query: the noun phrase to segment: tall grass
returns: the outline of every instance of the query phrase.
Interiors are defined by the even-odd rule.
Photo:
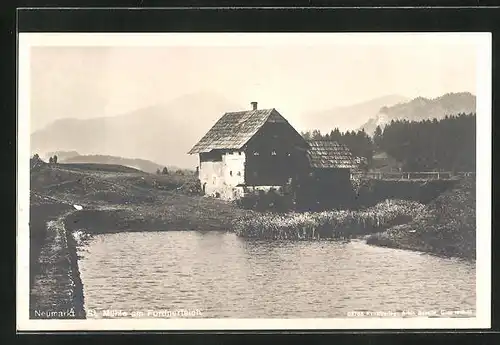
[[[242,237],[266,239],[309,239],[332,238],[348,238],[380,231],[392,226],[405,223],[410,221],[423,210],[424,205],[414,201],[396,200],[387,200],[372,207],[362,210],[355,211],[351,210],[338,210],[332,211],[299,213],[293,212],[285,214],[267,213],[240,218],[235,221],[234,228],[236,234]]]

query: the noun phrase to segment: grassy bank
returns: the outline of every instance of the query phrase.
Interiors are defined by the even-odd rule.
[[[433,253],[439,255],[460,257],[472,260],[476,257],[476,216],[475,179],[468,179],[460,182],[452,189],[443,193],[433,201],[426,205],[421,214],[417,215],[411,222],[393,227],[382,233],[374,234],[367,239],[368,244],[404,249],[415,250]]]
[[[387,200],[367,209],[358,211],[340,210],[335,211],[277,214],[270,213],[260,214],[256,217],[244,217],[235,222],[235,231],[239,236],[251,238],[276,239],[308,239],[331,238],[348,238],[380,231],[394,225],[408,222],[422,210],[425,206],[417,202],[400,200]]]
[[[242,210],[230,203],[197,195],[197,181],[194,176],[180,175],[154,175],[127,168],[113,170],[111,166],[101,171],[94,167],[60,164],[51,166],[46,165],[31,174],[31,187],[34,192],[66,205],[79,205],[84,208],[66,219],[66,226],[71,229],[82,229],[95,233],[123,231],[172,230],[231,230],[233,218],[254,213]]]

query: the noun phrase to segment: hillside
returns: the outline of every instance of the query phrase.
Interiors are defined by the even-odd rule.
[[[199,196],[199,187],[195,175],[154,175],[121,166],[82,164],[60,164],[52,165],[32,161],[32,166],[30,183],[31,187],[31,210],[49,205],[56,205],[63,210],[72,209],[75,204],[84,208],[68,218],[68,227],[73,228],[78,227],[94,233],[98,232],[160,230],[230,230],[233,218],[247,212],[239,209],[228,203],[218,200]],[[39,212],[39,217],[55,216]],[[30,222],[34,227],[38,224],[37,219]],[[46,224],[44,219],[40,224]]]
[[[411,121],[418,121],[436,118],[441,119],[448,115],[455,115],[459,113],[474,113],[476,110],[476,96],[467,92],[460,93],[449,93],[433,99],[419,97],[405,103],[401,103],[391,106],[385,106],[379,109],[377,114],[358,128],[364,128],[367,133],[373,134],[377,125],[382,128],[392,120],[403,119]]]
[[[379,111],[379,109],[385,106],[391,106],[409,100],[405,97],[400,95],[387,95],[363,102],[347,106],[337,107],[320,111],[307,113],[303,115],[304,119],[303,121],[308,127],[303,130],[310,130],[317,129],[324,133],[332,130],[337,127],[341,131],[352,130],[361,126],[365,123]]]
[[[63,151],[75,151],[83,155],[103,155],[123,157],[139,157],[162,166],[175,166],[194,170],[197,164],[197,157],[188,155],[189,149],[196,143],[224,112],[241,109],[242,107],[231,103],[223,97],[217,95],[204,93],[197,93],[183,96],[169,102],[157,104],[113,117],[101,117],[83,120],[71,118],[60,119],[52,123],[43,129],[31,134],[31,153]]]
[[[155,173],[159,169],[161,170],[165,167],[148,160],[105,155],[81,155],[74,151],[75,155],[64,154],[64,152],[53,152],[52,155],[56,153],[59,162],[68,164],[72,163],[85,164],[87,163],[94,164],[119,165],[128,167],[150,173]],[[169,171],[175,171],[179,169],[177,166],[167,166]]]

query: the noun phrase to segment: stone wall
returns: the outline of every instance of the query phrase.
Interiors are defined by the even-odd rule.
[[[205,194],[209,196],[216,197],[226,200],[232,200],[239,197],[243,194],[243,188],[237,186],[245,183],[245,178],[244,174],[245,168],[245,153],[241,151],[232,151],[234,152],[223,153],[221,161],[200,161],[199,175],[201,186],[205,188]]]

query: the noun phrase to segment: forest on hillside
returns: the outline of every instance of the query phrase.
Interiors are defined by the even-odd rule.
[[[440,120],[435,119],[418,121],[400,120],[393,120],[383,128],[377,127],[372,138],[363,130],[340,132],[337,127],[329,133],[323,134],[318,130],[309,131],[301,133],[306,140],[332,140],[347,145],[354,156],[367,158],[369,168],[375,152],[385,152],[401,163],[403,171],[464,171],[471,172],[475,171],[476,149],[476,113],[467,114],[463,113],[451,116],[447,116]]]

